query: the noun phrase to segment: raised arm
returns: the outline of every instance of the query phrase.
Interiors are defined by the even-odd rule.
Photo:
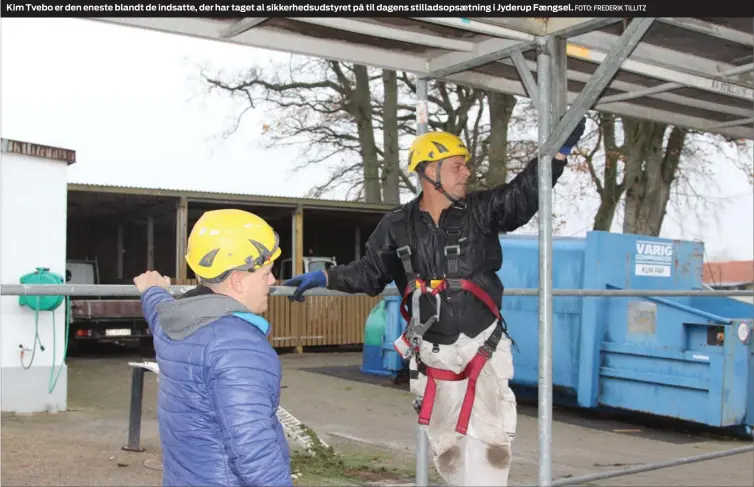
[[[509,182],[490,189],[473,193],[475,203],[477,219],[491,232],[511,232],[528,223],[537,212],[539,207],[538,194],[539,190],[538,177],[538,158],[531,159],[526,167]],[[585,117],[568,138],[563,146],[552,160],[552,185],[553,188],[562,174],[567,163],[567,156],[583,134],[585,127]]]
[[[524,170],[517,174],[511,182],[486,190],[473,193],[474,203],[477,218],[489,232],[511,232],[526,224],[538,212],[538,158],[533,158],[527,165]],[[564,170],[566,160],[552,158],[552,185],[554,186]]]

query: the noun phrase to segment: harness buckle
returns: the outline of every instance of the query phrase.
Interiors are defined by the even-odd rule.
[[[446,278],[445,280],[447,288],[453,291],[457,291],[462,290],[462,279],[460,278]]]
[[[494,352],[494,351],[491,346],[486,343],[483,344],[483,345],[479,347],[478,352],[478,354],[482,356],[487,360],[489,360],[492,356]]]
[[[412,253],[410,247],[407,245],[397,248],[396,253],[400,259],[406,273],[409,274],[413,273],[411,258]]]
[[[506,333],[506,330],[502,328],[502,325],[499,325],[499,328],[492,333],[487,339],[485,345],[489,344],[490,347],[497,347],[504,333]],[[501,331],[498,333],[498,329]]]
[[[430,317],[426,322],[422,323],[420,316],[420,310],[419,299],[422,293],[420,289],[418,289],[413,293],[412,308],[412,315],[411,320],[406,330],[406,335],[410,343],[414,347],[419,347],[422,337],[430,327],[439,320],[442,301],[439,294],[434,294],[436,305],[436,311],[435,315]]]
[[[399,258],[403,259],[404,257],[411,256],[412,254],[410,247],[407,245],[400,247],[396,250],[396,252]]]
[[[453,254],[453,257],[456,257],[461,254],[460,245],[454,245],[444,246],[444,255],[448,258],[449,254]]]

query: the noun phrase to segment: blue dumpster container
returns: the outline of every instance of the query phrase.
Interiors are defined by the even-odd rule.
[[[754,393],[752,329],[754,306],[731,298],[691,297],[558,297],[553,297],[553,385],[557,392],[555,401],[573,401],[585,408],[610,407],[676,418],[718,427],[746,425],[754,422]],[[702,289],[702,270],[704,250],[702,243],[605,232],[589,232],[585,238],[553,238],[553,289],[622,289],[687,290]],[[514,350],[515,375],[513,385],[536,388],[538,378],[538,297],[503,296],[502,308],[511,335],[518,344],[518,351]],[[507,288],[538,288],[538,237],[505,235],[500,238],[505,262],[498,273]],[[385,340],[391,347],[401,330],[394,334],[385,333]]]

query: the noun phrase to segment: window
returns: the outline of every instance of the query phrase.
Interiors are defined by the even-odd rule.
[[[324,270],[328,270],[334,266],[333,262],[329,261],[320,260],[318,261],[310,261],[309,266],[308,272],[312,272]]]

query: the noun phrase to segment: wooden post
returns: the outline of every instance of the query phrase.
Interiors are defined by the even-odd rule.
[[[361,239],[361,226],[356,226],[354,230],[354,260],[358,260],[361,259],[362,244]]]
[[[293,234],[294,234],[292,267],[294,276],[305,272],[303,258],[304,238],[303,209],[301,205],[298,205],[293,216]],[[307,304],[306,301],[303,305],[297,306],[298,310],[297,317],[294,322],[292,328],[295,332],[297,343],[295,347],[296,353],[303,353],[303,346],[301,337],[307,315],[306,310]]]
[[[176,214],[176,262],[175,271],[176,283],[184,284],[187,278],[187,269],[185,260],[185,256],[187,251],[188,227],[188,203],[187,198],[181,197],[178,202]]]
[[[116,258],[116,269],[118,283],[122,281],[124,277],[124,228],[122,223],[118,223],[117,228],[116,245],[117,249]]]
[[[154,215],[149,215],[147,219],[147,257],[146,268],[149,270],[155,270],[154,255]]]
[[[305,272],[303,256],[304,258],[304,233],[303,210],[301,206],[298,206],[294,214],[295,230],[294,256],[295,260],[295,267],[294,276]]]

